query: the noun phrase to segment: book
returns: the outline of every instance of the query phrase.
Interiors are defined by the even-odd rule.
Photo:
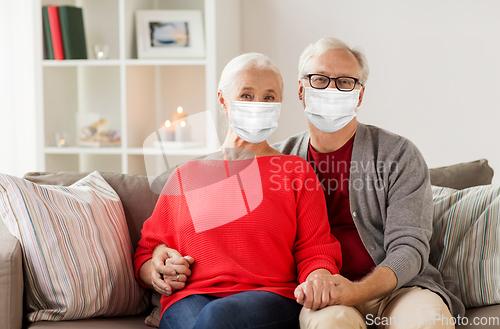
[[[42,9],[43,34],[44,36],[44,59],[54,59],[54,55],[52,42],[49,19],[48,10],[47,6],[43,6]]]
[[[61,34],[60,21],[59,14],[57,6],[48,6],[47,8],[49,20],[51,37],[52,39],[52,43],[54,55],[54,60],[65,60],[65,55],[63,47],[63,43]]]
[[[85,36],[82,8],[71,6],[59,6],[59,15],[62,37],[66,59],[87,59],[87,50]]]

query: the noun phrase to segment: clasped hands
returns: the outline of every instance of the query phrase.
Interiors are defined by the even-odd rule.
[[[165,244],[160,244],[153,250],[149,275],[153,289],[163,295],[170,296],[172,293],[185,287],[187,279],[191,274],[190,265],[194,263],[194,259],[190,256],[183,256],[175,250],[167,247]]]
[[[353,282],[338,274],[333,275],[328,271],[321,269],[312,272],[308,275],[307,279],[296,288],[294,294],[297,302],[307,309],[316,310],[321,309],[327,306],[336,305],[354,306],[362,301],[362,298],[359,289],[359,284]]]
[[[351,306],[359,302],[358,297],[356,283],[352,282],[340,275],[333,275],[328,271],[320,269],[311,272],[305,281],[296,287],[294,295],[298,303],[309,309],[315,310],[334,305],[342,305]],[[159,244],[154,250],[152,256],[150,270],[149,274],[153,289],[163,295],[169,296],[174,292],[184,288],[186,283],[187,279],[191,274],[190,266],[194,263],[194,259],[190,256],[183,256],[177,251],[168,247],[163,244]]]

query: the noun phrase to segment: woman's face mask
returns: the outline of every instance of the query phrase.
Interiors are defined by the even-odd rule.
[[[277,128],[277,122],[280,114],[281,104],[280,102],[264,102],[242,101],[231,101],[229,107],[229,114],[231,121],[231,127],[238,136],[247,142],[252,143],[259,143],[268,139]]]
[[[230,121],[230,125],[234,132],[242,139],[250,143],[259,143],[264,141],[269,138],[276,129],[281,107],[280,101],[282,92],[281,79],[277,73],[269,69],[257,69],[253,68],[244,70],[238,74],[237,78],[233,81],[231,89],[227,96],[227,111]]]

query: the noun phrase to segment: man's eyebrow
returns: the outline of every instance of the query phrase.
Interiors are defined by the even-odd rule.
[[[274,93],[277,94],[275,90],[271,88],[270,89],[266,89],[266,92]]]
[[[324,71],[318,71],[310,74],[320,74],[330,77],[330,75],[329,75]],[[353,76],[345,73],[341,73],[336,77],[348,77]]]

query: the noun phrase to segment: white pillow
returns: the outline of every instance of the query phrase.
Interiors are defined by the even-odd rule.
[[[430,262],[446,277],[452,277],[458,280],[463,302],[467,308],[496,304],[500,304],[500,185],[484,185],[461,190],[433,186],[434,212],[434,228],[431,243]]]
[[[134,279],[132,260],[133,251],[121,201],[116,193],[98,172],[94,172],[69,187],[38,185],[17,177],[0,174],[0,216],[13,235],[18,238],[22,246],[27,302],[30,309],[28,316],[29,321],[52,320],[69,320],[103,316],[133,315],[143,312],[147,306],[147,298],[144,291]]]

